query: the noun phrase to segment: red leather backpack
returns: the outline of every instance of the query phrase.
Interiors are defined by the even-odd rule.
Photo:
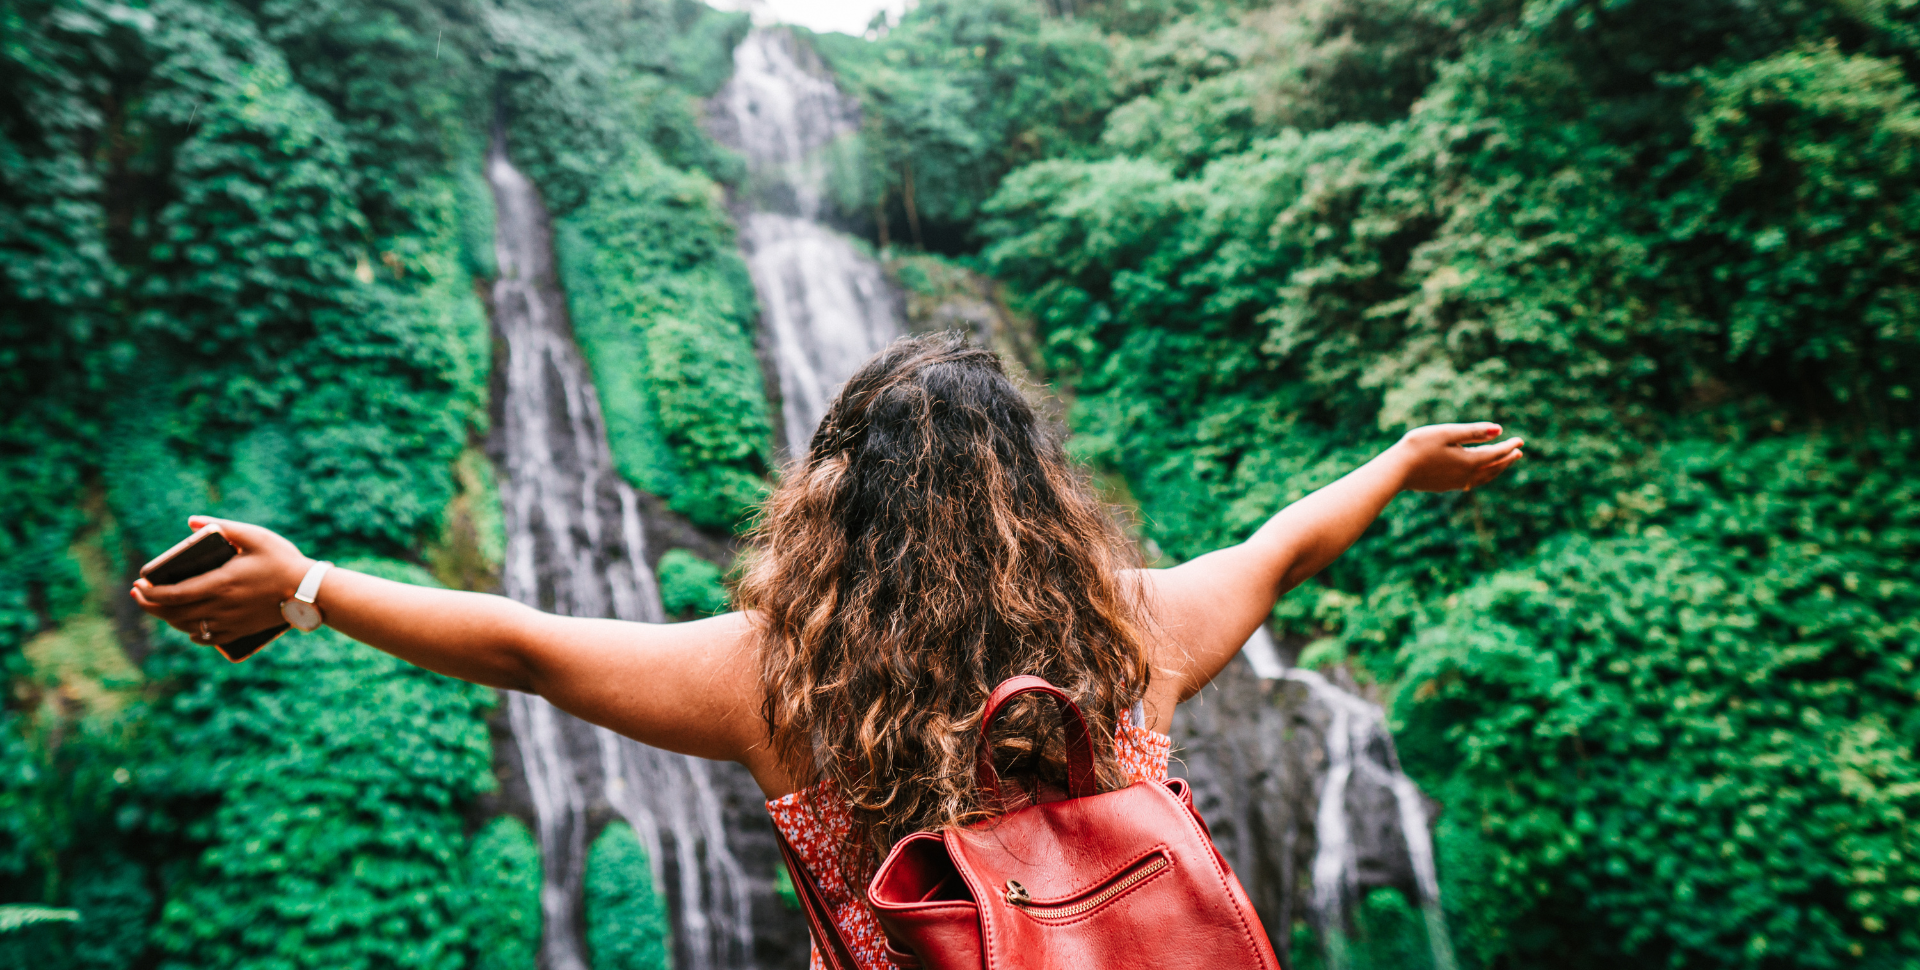
[[[1053,697],[1065,715],[1069,797],[1027,806],[975,825],[915,834],[897,842],[869,885],[867,900],[887,936],[887,954],[897,967],[930,970],[1043,970],[1134,966],[1185,970],[1280,970],[1274,952],[1246,894],[1211,841],[1185,780],[1141,783],[1097,794],[1092,745],[1082,714],[1067,695],[1040,677],[1024,676],[1006,680],[990,695],[982,721],[978,779],[991,804],[1000,800],[1000,780],[992,761],[988,731],[1006,702],[1032,691]],[[823,958],[832,970],[858,970],[804,864],[782,838],[781,845]]]

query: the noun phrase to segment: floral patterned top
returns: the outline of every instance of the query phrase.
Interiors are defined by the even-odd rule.
[[[816,878],[828,909],[860,970],[893,970],[885,956],[883,931],[866,905],[844,885],[839,866],[839,849],[851,830],[851,813],[844,801],[833,796],[830,782],[825,782],[766,802],[772,820]],[[1172,738],[1133,723],[1122,723],[1116,735],[1116,753],[1120,765],[1132,782],[1166,780]],[[811,954],[810,970],[826,970],[817,946]],[[1137,707],[1133,721],[1145,720]]]

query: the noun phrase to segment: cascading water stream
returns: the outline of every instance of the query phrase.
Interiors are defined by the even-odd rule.
[[[502,473],[501,497],[508,539],[503,574],[504,592],[518,601],[564,615],[660,623],[665,619],[655,578],[647,560],[645,523],[637,494],[614,470],[596,391],[574,341],[555,270],[550,219],[535,187],[507,159],[504,136],[496,135],[485,168],[497,205],[496,254],[500,273],[492,292],[494,326],[505,347],[499,384],[501,416],[493,449]],[[563,713],[538,696],[509,691],[509,718],[530,791],[543,863],[541,970],[587,970],[582,899],[588,831],[597,809],[609,809],[630,824],[649,855],[655,883],[671,903],[677,967],[693,970],[746,965],[753,949],[746,879],[731,849],[710,762],[653,749]]]
[[[1428,818],[1423,798],[1410,778],[1396,771],[1391,783],[1396,803],[1400,810],[1402,829],[1406,836],[1435,970],[1457,970],[1458,965],[1440,901],[1438,878]]]
[[[848,237],[826,226],[827,188],[838,151],[859,128],[859,105],[836,88],[822,65],[784,29],[754,29],[735,50],[735,75],[714,98],[711,116],[715,137],[746,157],[749,177],[739,196],[741,246],[762,305],[762,323],[778,378],[786,440],[791,453],[802,454],[834,393],[859,365],[902,333],[899,304],[879,264]]]
[[[1359,892],[1358,854],[1353,838],[1347,791],[1357,772],[1391,791],[1426,927],[1435,970],[1454,970],[1458,967],[1444,919],[1425,802],[1414,783],[1401,770],[1382,709],[1336,686],[1314,671],[1283,666],[1269,632],[1262,626],[1241,651],[1258,678],[1285,681],[1302,684],[1330,716],[1325,739],[1326,767],[1314,816],[1315,846],[1309,902],[1321,931],[1330,969],[1343,970],[1351,965],[1343,930]]]

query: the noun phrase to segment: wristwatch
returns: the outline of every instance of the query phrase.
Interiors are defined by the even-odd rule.
[[[324,613],[314,604],[323,575],[334,565],[327,561],[318,561],[311,566],[300,583],[292,599],[280,602],[280,611],[288,623],[305,632],[311,632],[319,628],[325,622]]]

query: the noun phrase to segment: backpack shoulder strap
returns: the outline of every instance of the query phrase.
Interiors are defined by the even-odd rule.
[[[859,970],[834,921],[817,882],[803,861],[784,835],[776,827],[775,834],[786,867],[807,918],[814,942],[828,970]]]

